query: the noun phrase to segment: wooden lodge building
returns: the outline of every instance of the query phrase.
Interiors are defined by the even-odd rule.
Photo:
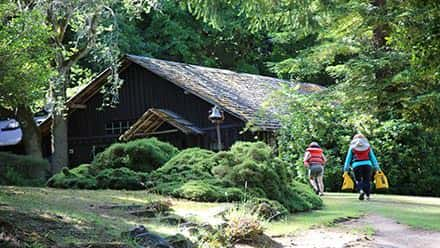
[[[218,147],[216,127],[208,118],[209,112],[214,106],[218,106],[224,112],[224,120],[220,125],[221,145],[225,150],[238,140],[270,139],[280,124],[269,113],[261,114],[262,105],[273,93],[284,85],[298,87],[299,93],[310,93],[322,89],[318,85],[303,83],[294,83],[274,78],[230,71],[131,55],[123,57],[119,73],[124,82],[119,91],[119,103],[116,107],[100,109],[103,101],[103,96],[100,92],[110,73],[110,68],[104,71],[68,100],[68,134],[69,158],[71,165],[90,162],[96,154],[111,144],[120,141],[126,141],[142,137],[156,137],[161,140],[166,141],[180,148],[193,147],[200,147],[214,150]],[[250,120],[258,132],[241,132]],[[49,118],[40,126],[48,128]]]

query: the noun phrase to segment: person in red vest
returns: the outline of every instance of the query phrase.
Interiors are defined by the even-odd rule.
[[[327,160],[323,153],[323,151],[317,142],[312,142],[306,150],[304,157],[304,164],[308,169],[308,174],[310,182],[316,193],[322,196],[324,192],[324,186],[323,179],[324,167]]]
[[[355,176],[356,183],[356,187],[359,192],[359,200],[370,199],[371,184],[372,176],[372,171],[373,167],[377,172],[381,170],[375,155],[368,141],[364,135],[360,134],[356,134],[351,141],[349,149],[346,158],[344,167],[344,171],[347,172],[352,168],[354,172]]]

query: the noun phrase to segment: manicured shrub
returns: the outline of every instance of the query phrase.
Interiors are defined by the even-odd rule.
[[[207,182],[205,182],[200,180],[198,181],[189,181],[185,183],[180,187],[177,189],[176,193],[178,193],[178,195],[188,199],[194,200],[209,201],[215,201],[221,198],[225,198],[222,195],[223,188],[218,187]]]
[[[96,174],[96,173],[92,165],[88,164],[84,164],[70,170],[67,168],[63,168],[61,172],[56,174],[48,180],[47,184],[49,187],[62,188],[85,189],[119,189],[136,190],[145,188],[144,183],[147,180],[148,174],[140,172],[135,172],[125,167],[113,169],[105,169]]]
[[[316,195],[315,191],[311,189],[308,184],[305,184],[297,181],[293,181],[292,184],[292,189],[295,191],[314,205],[318,205],[320,201],[320,198],[316,197]]]
[[[117,143],[112,145],[102,152],[103,153],[98,154],[92,163],[94,167],[100,170],[125,167],[138,172],[150,172],[160,167],[173,157],[178,151],[178,149],[171,145],[154,138],[147,139],[140,139],[124,143]]]
[[[212,166],[210,159],[215,153],[211,151],[203,149],[197,148],[189,148],[182,151],[175,156],[171,159],[163,166],[158,169],[157,172],[162,173],[171,173],[182,172],[188,170],[196,171],[201,172],[205,172],[210,170]]]
[[[217,201],[221,202],[228,201],[236,201],[242,199],[244,193],[241,189],[231,187],[227,188],[213,184],[208,181],[198,180],[193,180],[187,182],[182,185],[175,191],[176,195],[184,198],[193,200],[210,201]]]
[[[160,193],[194,200],[207,201],[224,201],[223,195],[225,191],[222,187],[221,189],[222,182],[214,177],[210,172],[212,165],[211,159],[215,154],[214,152],[198,148],[190,148],[182,151],[170,160],[163,166],[151,173],[150,179],[155,184],[154,189]],[[223,192],[222,196],[217,192]]]
[[[312,209],[316,209],[322,207],[322,200],[318,197],[316,195],[312,189],[308,185],[296,181],[292,181],[288,191],[286,191],[285,198],[290,200],[281,200],[280,202],[291,211],[294,210],[295,212],[306,211]]]
[[[150,180],[153,181],[154,187],[159,193],[196,200],[207,201],[243,200],[255,197],[264,198],[279,202],[292,212],[303,211],[320,207],[322,202],[309,188],[300,186],[296,184],[291,184],[291,180],[286,169],[287,165],[273,155],[271,148],[262,142],[237,142],[230,150],[216,153],[198,148],[187,149],[182,151],[163,166],[151,174]],[[306,194],[300,191],[307,190]]]
[[[157,184],[154,188],[155,191],[161,194],[169,195],[177,197],[182,198],[199,201],[221,202],[238,201],[244,199],[244,190],[234,187],[222,187],[218,180],[214,179],[206,179],[204,180],[191,180],[186,182],[184,181],[178,181],[162,182]]]
[[[144,183],[147,179],[149,173],[136,172],[124,167],[120,168],[112,169],[106,169],[98,173],[96,177],[97,184],[98,188],[103,189],[121,189],[132,190],[145,189],[145,185]]]
[[[33,186],[39,186],[44,185],[45,177],[47,172],[49,168],[49,164],[47,160],[36,158],[30,156],[18,155],[4,152],[0,152],[0,184],[5,185]]]
[[[228,161],[233,161],[235,164],[222,164],[219,166],[230,166],[225,170],[231,172],[227,174],[223,178],[236,187],[244,188],[246,185],[250,194],[256,197],[261,197],[266,198],[280,202],[284,206],[291,212],[308,210],[321,207],[323,202],[307,187],[301,187],[302,184],[296,182],[292,184],[289,178],[287,170],[288,165],[284,163],[273,155],[270,147],[261,142],[252,143],[250,142],[238,142],[231,147],[230,153],[233,155],[234,159],[228,159]]]
[[[47,186],[57,188],[61,188],[84,189],[97,189],[97,182],[95,176],[91,172],[91,164],[84,164],[70,170],[66,167],[62,169],[62,171],[52,176],[47,182]]]
[[[148,180],[148,176],[147,171],[152,171],[167,162],[170,158],[176,154],[178,150],[170,144],[160,141],[154,138],[148,139],[141,139],[125,143],[115,143],[97,156],[91,165],[81,165],[70,170],[65,168],[59,173],[53,176],[46,184],[51,187],[66,188],[93,189],[123,189],[132,190],[145,189],[145,184]]]
[[[198,148],[191,148],[183,150],[170,160],[163,166],[151,173],[150,180],[154,185],[154,190],[162,194],[172,195],[178,197],[184,197],[178,190],[187,182],[194,180],[210,180],[209,184],[217,185],[222,184],[209,173],[209,169],[211,165],[209,162],[210,158],[215,154],[214,152]],[[208,195],[202,198],[210,198]],[[196,199],[192,197],[193,200],[202,200],[200,199]]]
[[[265,202],[264,207],[269,207],[269,209],[259,211],[268,218],[278,211],[284,213],[286,209],[291,212],[302,211],[318,208],[322,205],[322,201],[313,192],[309,187],[292,181],[292,177],[287,172],[287,165],[274,156],[270,147],[261,142],[237,142],[230,150],[216,153],[198,148],[191,148],[182,151],[167,161],[164,165],[150,173],[143,172],[147,167],[142,165],[141,160],[144,156],[148,157],[151,165],[153,160],[158,161],[169,153],[174,153],[174,149],[165,143],[160,144],[166,148],[159,149],[150,147],[150,142],[160,142],[155,139],[150,139],[128,144],[115,144],[101,154],[92,165],[82,165],[71,170],[66,169],[51,178],[47,184],[52,187],[93,189],[98,188],[123,189],[134,190],[147,188],[162,194],[194,200],[203,201],[247,201],[258,198],[260,203]],[[129,165],[132,167],[125,167],[121,165]],[[134,171],[133,167],[141,171]]]

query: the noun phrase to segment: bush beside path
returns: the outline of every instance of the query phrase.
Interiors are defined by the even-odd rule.
[[[72,169],[65,168],[47,181],[49,187],[72,189],[104,189],[147,190],[165,195],[197,201],[218,202],[231,202],[252,201],[254,205],[268,204],[273,211],[265,211],[270,217],[280,217],[288,213],[307,211],[322,208],[322,201],[307,185],[293,180],[287,164],[277,157],[270,146],[262,142],[237,142],[227,151],[214,152],[209,150],[198,148],[189,148],[181,151],[169,144],[154,138],[149,138],[114,144],[95,157],[91,164],[84,164]]]

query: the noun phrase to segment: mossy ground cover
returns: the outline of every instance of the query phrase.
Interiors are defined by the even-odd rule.
[[[124,143],[115,143],[96,156],[94,160],[89,164],[83,164],[71,169],[63,168],[62,171],[56,174],[47,181],[48,187],[78,189],[118,189],[137,190],[146,188],[145,184],[148,180],[148,173],[158,168],[164,164],[178,152],[177,148],[165,142],[162,142],[155,138],[140,139]]]
[[[151,219],[138,217],[128,214],[126,210],[118,208],[112,209],[106,209],[99,206],[146,204],[155,200],[170,200],[175,214],[201,222],[208,222],[217,221],[215,214],[224,209],[235,205],[230,203],[215,203],[197,202],[161,196],[142,191],[106,190],[70,190],[46,188],[6,187],[0,187],[0,220],[9,221],[30,232],[34,231],[41,235],[46,235],[60,245],[67,246],[71,243],[75,244],[82,243],[116,242],[121,241],[120,233],[140,224],[144,225],[152,231],[165,236],[175,234],[178,230],[177,226],[160,222],[160,218]],[[394,219],[402,223],[415,227],[440,231],[440,198],[434,198],[398,196],[390,195],[373,195],[373,199],[369,202],[359,202],[354,194],[329,193],[324,198],[324,209],[303,213],[292,214],[282,220],[266,223],[265,232],[272,235],[288,234],[320,225],[331,225],[336,220],[349,216],[353,217],[371,213],[377,214]]]
[[[216,153],[198,148],[194,148],[183,150],[164,165],[151,173],[150,177],[154,183],[153,189],[160,193],[193,200],[212,201],[248,201],[255,198],[272,200],[281,203],[281,213],[286,209],[291,212],[305,211],[322,207],[322,202],[308,186],[294,181],[287,170],[288,166],[275,155],[270,147],[262,142],[237,142],[229,150]],[[274,206],[280,204],[274,203]]]
[[[137,172],[150,172],[160,167],[173,157],[178,152],[177,148],[165,142],[162,142],[155,138],[149,138],[147,139],[139,139],[124,143],[115,143],[96,156],[92,163],[94,168],[98,170],[111,169],[124,167]]]
[[[198,201],[219,202],[239,202],[259,199],[272,207],[276,207],[274,214],[279,217],[281,213],[306,211],[321,208],[322,202],[308,186],[294,181],[288,171],[288,165],[278,158],[274,153],[271,147],[262,142],[237,142],[229,150],[216,153],[208,150],[197,148],[186,149],[179,152],[176,148],[167,143],[152,138],[114,144],[101,153],[90,164],[84,164],[70,170],[66,168],[47,181],[49,187],[72,189],[115,189],[138,190],[145,189],[165,195]],[[264,215],[268,215],[271,211],[265,211]]]

